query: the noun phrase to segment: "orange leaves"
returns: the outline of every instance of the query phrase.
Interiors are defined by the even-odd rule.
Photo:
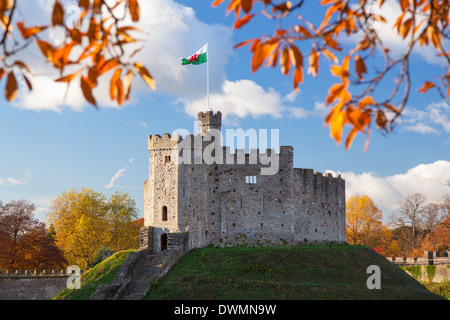
[[[339,144],[341,143],[343,130],[344,126],[350,125],[351,129],[347,136],[345,143],[346,149],[349,149],[358,132],[368,133],[370,129],[372,110],[369,106],[378,105],[372,96],[366,96],[358,101],[356,108],[353,103],[351,94],[348,90],[350,82],[349,78],[350,74],[349,67],[350,57],[348,54],[343,60],[342,65],[333,65],[330,72],[335,76],[340,77],[342,82],[334,85],[330,88],[329,93],[326,99],[326,103],[330,104],[337,100],[335,105],[325,119],[325,125],[330,126],[330,136]],[[359,78],[362,79],[362,74],[367,72],[362,58],[356,55],[355,60],[355,68]],[[381,121],[381,114],[379,123],[384,127],[387,123]],[[369,130],[366,132],[366,127]],[[366,146],[367,149],[367,141]]]
[[[242,0],[241,3],[243,11],[248,14],[251,10],[253,5],[253,0]]]
[[[319,60],[320,52],[317,52],[313,47],[309,56],[309,65],[308,74],[312,74],[315,78],[317,76],[319,65]]]
[[[355,58],[355,66],[356,72],[360,80],[364,79],[363,78],[363,74],[367,73],[367,71],[364,60],[359,56],[357,55]]]
[[[80,79],[79,85],[86,101],[97,107],[97,101],[94,96],[93,91],[98,85],[101,77],[110,72],[112,76],[110,83],[110,98],[117,101],[118,105],[122,105],[125,100],[129,100],[132,82],[134,75],[133,70],[137,71],[150,88],[156,89],[155,81],[146,67],[140,63],[132,60],[140,48],[131,48],[125,47],[138,41],[132,36],[132,32],[141,31],[133,25],[128,25],[123,21],[139,22],[141,14],[138,0],[117,0],[109,2],[101,0],[78,0],[78,6],[83,10],[75,27],[65,25],[65,10],[61,0],[55,0],[53,10],[48,25],[25,27],[25,22],[18,22],[17,27],[23,39],[30,41],[35,41],[38,48],[49,63],[60,72],[60,76],[54,81],[68,85],[76,79]],[[18,92],[16,75],[20,72],[27,86],[32,89],[28,76],[31,72],[25,63],[17,61],[12,65],[8,65],[6,69],[1,69],[0,78],[7,74],[5,93],[6,98],[11,101],[15,98]],[[43,31],[57,29],[63,29],[65,38],[56,45],[46,40]],[[9,16],[0,13],[0,22],[6,27],[9,23]],[[250,10],[253,2],[243,1],[245,10]],[[6,10],[6,2],[0,0],[0,7]]]
[[[234,29],[238,29],[242,27],[244,25],[248,23],[254,16],[253,14],[247,14],[241,19],[237,19],[234,24],[233,27]]]
[[[422,93],[423,93],[427,92],[430,89],[435,86],[435,84],[431,82],[427,81],[426,81],[420,89],[419,91]]]
[[[134,64],[135,69],[136,69],[148,86],[154,90],[156,89],[155,81],[148,71],[141,63],[138,62]]]
[[[48,28],[46,27],[38,26],[27,28],[24,27],[24,23],[22,22],[18,22],[17,24],[18,28],[21,33],[22,37],[25,39],[27,39],[41,32],[46,29]]]
[[[7,100],[11,102],[13,100],[14,100],[17,95],[18,91],[17,81],[16,79],[13,71],[11,71],[8,75],[5,90],[5,96],[7,99]]]
[[[32,74],[30,68],[23,62],[17,59],[12,65],[9,71],[2,68],[0,70],[0,80],[7,74],[6,83],[4,93],[6,99],[10,102],[16,98],[18,94],[18,85],[17,81],[16,74],[20,74],[25,82],[29,90],[32,90],[32,85],[27,75]]]
[[[413,20],[413,18],[411,18],[407,20],[403,23],[400,23],[398,27],[398,31],[399,35],[403,37],[404,40],[410,31],[412,26]]]
[[[57,0],[56,0],[54,4],[54,6],[52,14],[52,26],[56,26],[58,25],[63,26],[64,24],[64,9],[61,3]]]
[[[129,11],[133,22],[138,22],[140,19],[140,8],[137,0],[128,0]]]
[[[372,122],[380,130],[390,132],[396,119],[401,115],[410,94],[413,83],[410,60],[415,44],[430,45],[436,49],[438,57],[442,57],[447,67],[439,81],[430,82],[426,81],[419,90],[422,94],[435,87],[440,95],[446,100],[450,100],[450,54],[443,46],[444,36],[448,34],[450,23],[450,7],[446,1],[416,0],[398,0],[400,11],[394,19],[393,32],[397,33],[405,49],[402,55],[391,53],[385,38],[371,22],[384,23],[388,21],[374,9],[388,10],[385,0],[370,1],[364,0],[355,2],[338,0],[321,0],[320,5],[324,7],[322,19],[315,19],[317,26],[302,12],[305,1],[239,0],[228,0],[227,13],[234,12],[236,16],[235,27],[236,29],[252,21],[258,14],[255,6],[259,1],[265,8],[258,13],[274,20],[281,19],[292,13],[291,18],[282,21],[274,31],[273,36],[264,36],[241,42],[235,48],[249,45],[252,54],[251,67],[254,73],[265,63],[265,67],[275,67],[279,62],[282,75],[292,75],[294,89],[298,91],[298,85],[304,81],[304,66],[312,77],[317,77],[321,54],[331,61],[330,73],[341,80],[330,86],[325,102],[332,107],[324,124],[330,127],[330,134],[339,144],[343,139],[343,130],[347,125],[350,129],[345,140],[346,149],[350,147],[357,133],[365,133],[369,138]],[[348,51],[348,43],[343,40],[350,37],[359,38],[354,48]],[[395,84],[382,87],[386,92],[376,90],[381,82],[391,83],[393,79]],[[226,0],[214,0],[212,6],[218,6]],[[370,62],[375,62],[373,72],[367,67]],[[303,54],[309,52],[305,67]],[[374,100],[379,93],[384,102]],[[351,94],[354,88],[358,88],[356,96]],[[396,100],[399,101],[394,108],[391,102]],[[400,75],[394,79],[394,74]]]
[[[284,48],[281,53],[280,60],[281,71],[283,74],[288,75],[290,71],[290,66],[291,64],[290,59],[289,52],[288,48]]]
[[[120,105],[121,105],[123,101],[123,84],[121,80],[120,79],[122,69],[117,69],[114,73],[111,80],[110,87],[110,94],[111,100],[117,100],[119,104]]]
[[[347,77],[348,78],[350,74],[348,70],[349,66],[349,61],[350,57],[348,56],[346,56],[343,61],[343,62],[342,66],[337,65],[333,65],[331,68],[331,73],[335,76],[341,77],[343,83]]]
[[[83,76],[81,76],[80,82],[80,86],[82,90],[83,94],[87,101],[95,106],[97,106],[96,100],[93,95],[92,90],[92,89],[94,86],[90,81],[89,79],[88,79]]]

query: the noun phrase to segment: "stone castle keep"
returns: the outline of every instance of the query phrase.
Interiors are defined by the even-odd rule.
[[[293,147],[281,145],[279,154],[273,149],[266,150],[262,153],[258,150],[250,150],[250,154],[238,149],[231,153],[229,147],[222,146],[216,134],[221,128],[221,113],[209,111],[198,115],[200,133],[183,138],[178,135],[149,135],[148,140],[149,162],[149,177],[144,183],[144,226],[141,230],[141,248],[147,248],[155,253],[169,249],[182,249],[187,250],[212,244],[218,246],[242,244],[247,245],[284,245],[330,243],[345,243],[345,182],[340,176],[334,177],[330,174],[323,175],[310,169],[293,168]]]

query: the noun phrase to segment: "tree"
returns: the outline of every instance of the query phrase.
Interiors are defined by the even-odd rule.
[[[62,268],[66,266],[66,262],[52,240],[48,235],[43,223],[34,218],[35,206],[26,200],[14,200],[5,204],[0,203],[0,269],[49,269]]]
[[[403,226],[407,226],[411,227],[411,241],[412,251],[416,248],[418,232],[417,232],[423,222],[423,215],[425,211],[425,204],[427,200],[426,197],[419,193],[415,193],[408,196],[404,199],[399,202],[398,206],[399,206],[398,213],[394,214],[391,218],[394,225]]]
[[[450,225],[450,216],[449,216],[438,226],[433,234],[433,239],[437,245],[437,249],[440,250],[445,251],[450,249],[450,228],[445,226]]]
[[[398,0],[401,13],[397,18],[392,31],[405,41],[403,53],[398,56],[390,52],[374,23],[382,25],[387,23],[386,19],[378,13],[384,9],[387,1],[362,0],[358,1],[334,0],[321,0],[320,5],[327,8],[319,25],[315,24],[301,13],[307,1],[303,0],[287,1],[279,0],[228,0],[227,13],[234,12],[236,18],[233,27],[238,30],[257,16],[264,16],[272,20],[281,20],[272,35],[266,35],[241,42],[235,48],[249,45],[252,55],[251,68],[254,73],[265,63],[265,67],[276,67],[278,62],[282,73],[286,75],[292,74],[294,90],[298,90],[299,84],[303,83],[305,70],[315,78],[318,74],[320,59],[323,57],[333,62],[330,73],[341,80],[331,86],[325,102],[332,107],[324,123],[330,127],[330,133],[337,143],[341,143],[344,125],[351,127],[344,144],[348,150],[357,133],[366,133],[366,147],[374,121],[378,130],[388,133],[392,131],[397,118],[402,115],[412,89],[412,83],[410,59],[414,48],[418,46],[431,47],[445,66],[442,76],[434,81],[424,78],[420,91],[424,93],[433,87],[448,102],[450,91],[450,54],[444,47],[444,40],[449,39],[449,1],[431,0]],[[344,50],[342,44],[346,38],[357,36],[358,42],[352,50]],[[386,92],[381,83],[386,83],[392,88],[391,92]],[[211,6],[216,7],[226,0],[214,0]],[[373,72],[366,67],[369,63],[377,66]],[[380,63],[377,59],[381,56],[384,61]],[[397,72],[399,77],[392,78]],[[375,97],[380,92],[380,98]],[[391,86],[392,80],[396,83]]]
[[[39,225],[26,233],[20,242],[20,249],[15,269],[30,270],[46,270],[63,269],[67,268],[68,264],[62,253],[55,244],[55,243],[43,225]]]
[[[445,214],[446,212],[447,218],[446,220],[441,222],[441,225],[442,227],[450,229],[450,193],[446,193],[442,198],[440,205]],[[446,184],[449,188],[450,186],[450,178],[446,179]]]
[[[356,195],[350,197],[346,204],[347,240],[349,244],[370,246],[374,248],[376,245],[376,240],[380,235],[382,224],[381,220],[382,218],[381,211],[377,208],[372,199],[367,196],[361,196]]]
[[[35,209],[34,205],[25,200],[14,200],[5,204],[0,204],[0,234],[2,234],[1,241],[2,252],[1,261],[2,266],[8,268],[15,269],[17,260],[19,259],[20,249],[20,242],[27,232],[40,225],[39,221],[34,218],[33,213]]]
[[[112,250],[122,250],[130,248],[135,248],[139,247],[139,230],[142,225],[134,221],[137,220],[138,211],[136,207],[136,203],[128,194],[117,192],[112,195],[109,201],[109,208],[107,216],[109,227],[110,225],[110,240],[107,246]]]
[[[106,196],[91,189],[84,188],[79,191],[75,190],[65,191],[59,196],[53,199],[47,217],[54,228],[57,246],[63,251],[65,257],[70,264],[79,266],[87,269],[93,260],[96,252],[102,247],[106,247],[112,250],[120,250],[138,247],[138,228],[132,226],[132,222],[136,219],[137,211],[135,203],[128,195],[117,192],[108,200]]]
[[[440,203],[431,203],[426,205],[422,213],[422,230],[427,233],[430,233],[438,226],[444,221],[448,213],[444,211],[444,209]]]
[[[17,75],[20,75],[31,91],[33,89],[29,78],[33,76],[33,72],[28,66],[28,61],[20,60],[14,60],[18,53],[25,50],[34,43],[40,50],[45,58],[60,75],[55,81],[69,84],[76,79],[79,83],[86,100],[93,105],[97,106],[93,91],[102,77],[112,73],[110,84],[110,98],[120,104],[129,99],[131,86],[135,72],[139,73],[143,79],[151,88],[155,90],[155,82],[147,68],[137,61],[133,61],[133,56],[140,49],[128,50],[129,44],[135,44],[139,41],[130,34],[141,31],[132,25],[140,20],[140,12],[138,0],[117,0],[113,1],[95,0],[78,0],[78,6],[81,11],[77,20],[67,24],[65,13],[65,9],[59,0],[55,1],[50,21],[45,25],[36,25],[28,26],[26,21],[15,21],[19,3],[24,4],[28,0],[0,0],[0,21],[4,31],[0,35],[0,44],[2,51],[2,58],[0,64],[0,79],[6,75],[5,96],[9,101],[14,100],[18,92],[18,86]],[[53,45],[44,38],[53,32],[60,32],[64,34],[64,41],[59,45]],[[17,27],[18,33],[13,31],[13,23]],[[127,24],[130,19],[133,23]]]

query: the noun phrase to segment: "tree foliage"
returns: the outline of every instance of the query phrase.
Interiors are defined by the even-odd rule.
[[[358,1],[336,0],[321,0],[320,5],[324,7],[324,15],[319,25],[315,24],[304,15],[302,9],[306,4],[306,0],[228,0],[227,13],[234,13],[235,17],[234,29],[239,29],[248,24],[258,16],[264,16],[272,20],[279,20],[280,24],[275,29],[272,35],[266,35],[241,42],[235,48],[248,45],[252,54],[251,68],[254,73],[262,66],[275,68],[279,64],[282,75],[292,75],[293,87],[296,91],[303,82],[305,72],[317,78],[322,59],[330,60],[333,64],[329,70],[331,74],[339,79],[329,90],[326,103],[332,107],[324,122],[330,129],[330,134],[339,145],[343,139],[343,127],[348,126],[350,131],[345,139],[345,147],[349,149],[357,133],[363,133],[367,135],[366,144],[367,149],[372,125],[387,133],[391,132],[398,117],[402,114],[412,90],[416,89],[423,93],[433,88],[448,102],[450,93],[450,54],[444,47],[444,41],[449,38],[449,0],[398,0],[401,13],[397,18],[392,31],[406,42],[400,55],[393,54],[387,46],[379,31],[374,27],[374,23],[383,24],[387,23],[386,18],[375,12],[383,10],[384,0],[364,0]],[[410,61],[413,50],[418,47],[432,47],[445,66],[440,78],[436,80],[422,79],[423,85],[419,88],[412,88],[411,65]],[[351,50],[344,49],[343,44],[348,38],[359,40]],[[376,98],[376,89],[387,82],[391,92],[382,91],[380,97]],[[212,7],[218,6],[226,0],[213,0]],[[378,66],[371,70],[367,67],[372,63]],[[385,63],[376,60],[381,55]],[[392,72],[399,72],[398,76],[394,77]]]
[[[48,219],[52,224],[56,233],[56,243],[70,264],[77,265],[83,268],[88,268],[93,259],[95,254],[102,246],[113,250],[124,250],[138,247],[139,225],[133,222],[137,219],[137,211],[135,202],[129,195],[116,192],[108,200],[106,196],[91,189],[84,188],[79,191],[75,190],[65,191],[59,196],[53,199],[48,214]]]
[[[56,246],[53,239],[47,232],[43,223],[34,218],[35,206],[26,200],[14,200],[4,204],[0,203],[0,269],[7,269],[14,270],[19,269],[24,270],[40,269],[38,270],[64,268],[67,263]]]
[[[347,232],[346,236],[348,244],[361,245],[365,245],[375,247],[376,240],[380,238],[382,231],[383,233],[381,220],[382,218],[381,211],[376,206],[371,198],[367,196],[352,195],[347,201],[346,206],[346,222],[347,226],[346,228]]]
[[[67,84],[67,90],[71,82],[77,80],[85,98],[91,105],[98,106],[93,91],[106,75],[112,74],[110,82],[110,99],[121,105],[125,100],[129,100],[132,81],[137,72],[151,88],[155,90],[155,81],[145,66],[138,61],[133,61],[133,57],[140,49],[135,49],[130,54],[129,45],[138,43],[135,33],[141,31],[132,25],[140,20],[140,8],[137,0],[117,0],[113,1],[95,0],[78,0],[78,6],[82,10],[78,20],[71,24],[66,23],[65,9],[59,0],[55,1],[51,16],[51,21],[44,25],[29,25],[26,20],[14,23],[18,8],[18,2],[26,4],[27,0],[0,0],[0,24],[4,31],[0,35],[0,44],[2,51],[2,58],[0,64],[0,79],[5,76],[6,80],[4,93],[7,100],[11,101],[15,99],[18,93],[18,76],[22,77],[27,85],[29,90],[33,90],[30,78],[34,75],[28,64],[30,62],[16,59],[18,53],[25,50],[32,44],[37,45],[46,60],[60,75],[55,81]],[[51,43],[45,38],[46,34],[56,31],[62,32],[64,36],[62,43],[57,45]]]

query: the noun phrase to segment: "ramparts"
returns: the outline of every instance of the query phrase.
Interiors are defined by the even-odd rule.
[[[395,264],[403,266],[426,265],[450,265],[450,251],[445,251],[441,252],[437,251],[424,251],[424,257],[414,258],[416,257],[388,257],[387,260]]]

